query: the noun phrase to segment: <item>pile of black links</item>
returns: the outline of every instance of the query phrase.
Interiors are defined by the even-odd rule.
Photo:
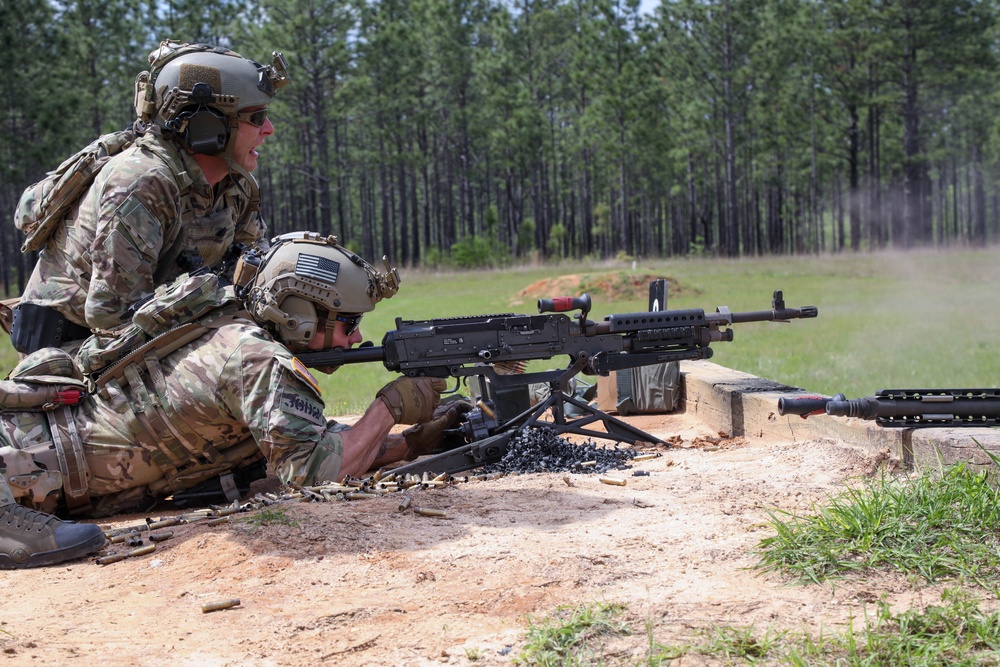
[[[500,461],[483,467],[483,473],[518,474],[540,472],[602,473],[631,467],[629,463],[636,455],[636,451],[630,448],[620,448],[617,443],[612,448],[598,447],[592,439],[580,444],[573,444],[559,437],[551,427],[524,428],[512,437],[508,451]]]

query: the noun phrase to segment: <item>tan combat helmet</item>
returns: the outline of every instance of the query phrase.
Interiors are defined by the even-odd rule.
[[[384,256],[385,273],[378,271],[362,258],[339,245],[336,237],[309,233],[291,233],[273,239],[271,248],[261,262],[246,298],[246,306],[255,321],[273,333],[293,351],[303,351],[316,334],[323,334],[329,321],[330,327],[338,319],[347,323],[349,335],[364,313],[371,311],[380,300],[391,297],[399,290],[400,277]]]
[[[244,109],[267,106],[277,90],[288,83],[287,64],[282,54],[273,51],[273,64],[265,66],[226,48],[202,44],[183,44],[166,39],[149,55],[150,69],[139,74],[136,80],[135,108],[140,121],[160,127],[165,134],[196,154],[217,155],[231,159],[233,143],[239,124],[239,112]]]

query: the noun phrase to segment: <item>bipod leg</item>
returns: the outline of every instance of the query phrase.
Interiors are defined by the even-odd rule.
[[[552,391],[548,398],[530,410],[532,417],[520,425],[532,427],[548,426],[558,434],[571,433],[595,438],[628,442],[630,445],[640,441],[658,444],[665,444],[663,440],[630,425],[576,398],[559,391]],[[565,403],[573,405],[586,415],[568,419],[565,415]],[[599,420],[603,424],[606,432],[582,428]],[[550,408],[554,417],[550,423],[539,418]]]

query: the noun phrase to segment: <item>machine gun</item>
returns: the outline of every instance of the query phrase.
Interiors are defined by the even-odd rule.
[[[396,319],[396,329],[386,333],[380,346],[328,350],[297,355],[309,367],[334,367],[351,363],[380,362],[389,370],[409,376],[450,377],[476,382],[483,397],[461,426],[461,435],[468,444],[396,470],[458,472],[501,460],[513,433],[528,427],[549,427],[558,435],[569,433],[633,444],[640,441],[662,444],[661,440],[603,412],[571,395],[570,382],[577,374],[606,375],[615,371],[674,361],[708,359],[713,356],[712,343],[733,340],[732,324],[760,321],[785,321],[818,316],[817,307],[786,308],[781,290],[774,292],[770,310],[734,313],[724,306],[709,314],[701,309],[666,310],[666,281],[661,279],[650,284],[650,311],[608,315],[599,323],[587,319],[593,304],[589,295],[538,300],[539,315],[498,314],[423,320]],[[536,360],[545,360],[565,354],[570,360],[564,369],[505,374],[503,368]],[[527,387],[540,383],[549,386],[549,398],[531,407]],[[584,428],[595,422],[603,423],[604,432]],[[561,313],[579,311],[574,319]],[[578,416],[567,418],[567,407]],[[542,419],[551,412],[551,420]]]
[[[842,393],[831,398],[819,396],[793,397],[782,397],[778,399],[778,410],[780,415],[799,415],[805,418],[811,415],[822,414],[873,420],[881,427],[983,427],[1000,425],[1000,389],[885,389],[876,392],[874,396],[848,400]]]

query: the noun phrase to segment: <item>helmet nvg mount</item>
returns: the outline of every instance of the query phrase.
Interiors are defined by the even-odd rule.
[[[139,73],[135,86],[135,106],[140,122],[155,125],[195,154],[218,155],[231,161],[233,144],[239,124],[238,112],[242,109],[267,106],[276,90],[288,84],[287,63],[281,53],[272,52],[273,63],[266,66],[223,47],[200,44],[185,44],[166,39],[149,56],[150,70]]]
[[[291,233],[273,239],[271,248],[261,262],[246,298],[246,307],[256,322],[271,331],[293,351],[303,351],[317,334],[322,335],[328,321],[331,325],[336,317],[358,320],[362,314],[371,311],[380,300],[391,297],[398,291],[400,280],[397,270],[383,257],[385,272],[378,271],[361,257],[339,245],[336,236],[323,236],[313,233]]]

